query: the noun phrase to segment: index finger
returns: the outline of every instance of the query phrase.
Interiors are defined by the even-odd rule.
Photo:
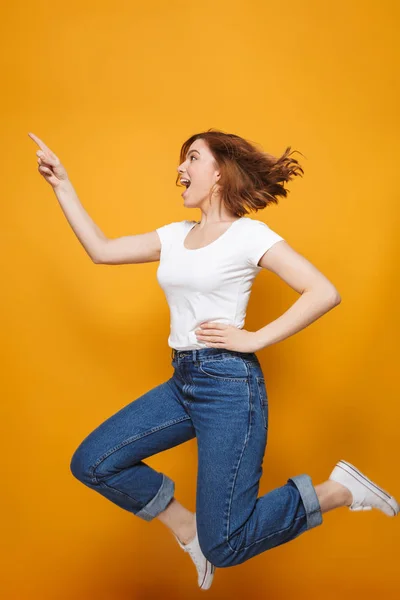
[[[39,137],[34,134],[30,132],[28,134],[31,139],[33,139],[43,151],[47,151],[46,150],[51,154],[54,154]]]

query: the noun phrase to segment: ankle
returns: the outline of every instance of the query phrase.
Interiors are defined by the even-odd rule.
[[[340,483],[335,481],[329,480],[332,485],[333,483],[333,493],[336,494],[337,498],[341,499],[342,501],[342,505],[345,506],[349,506],[353,503],[353,498],[352,494],[348,488]]]
[[[196,527],[195,516],[193,513],[193,517],[188,521],[183,522],[179,524],[179,525],[174,532],[177,537],[181,543],[186,545],[193,540],[196,534]]]
[[[196,525],[195,514],[182,505],[175,497],[173,497],[165,510],[158,514],[157,518],[172,531],[172,532],[181,542],[185,544],[189,542],[194,538],[196,531]]]
[[[321,508],[321,512],[326,512],[335,508],[346,506],[351,506],[353,499],[351,492],[344,485],[332,480],[328,480],[318,485],[315,488]]]

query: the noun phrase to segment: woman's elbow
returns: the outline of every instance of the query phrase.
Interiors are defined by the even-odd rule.
[[[341,303],[341,297],[337,289],[335,287],[334,289],[330,291],[329,296],[328,295],[330,302],[335,306]]]

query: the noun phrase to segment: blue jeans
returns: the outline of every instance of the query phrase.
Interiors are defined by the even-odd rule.
[[[199,543],[205,557],[217,567],[230,567],[241,563],[265,551],[294,539],[305,531],[322,524],[321,508],[309,474],[302,474],[289,478],[285,484],[257,498],[268,431],[268,400],[265,379],[258,359],[255,354],[215,348],[176,351],[171,361],[174,371],[172,377],[131,402],[101,424],[83,440],[73,455],[70,468],[76,478],[114,503],[146,521],[150,521],[166,508],[174,495],[175,484],[166,474],[158,472],[143,462],[146,458],[197,437],[198,467],[196,494],[196,518]]]

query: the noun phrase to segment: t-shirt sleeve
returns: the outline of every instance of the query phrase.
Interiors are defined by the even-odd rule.
[[[161,242],[161,254],[165,255],[169,250],[174,242],[177,238],[178,228],[182,226],[181,222],[174,222],[167,224],[160,227],[155,230],[158,234]]]
[[[261,269],[261,267],[257,264],[265,252],[272,247],[275,243],[285,239],[274,231],[267,225],[261,221],[254,220],[253,225],[249,233],[247,243],[247,262],[253,267]]]

